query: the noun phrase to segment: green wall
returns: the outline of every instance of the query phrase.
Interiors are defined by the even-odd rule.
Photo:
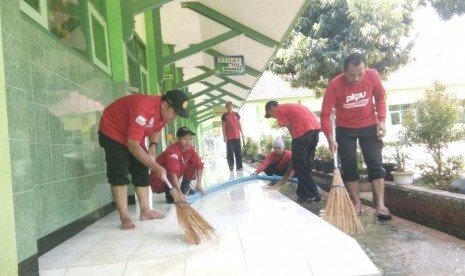
[[[44,29],[21,13],[18,0],[1,1],[0,11],[2,27],[3,57],[5,72],[5,85],[0,87],[2,93],[0,105],[3,113],[6,100],[6,105],[8,132],[2,131],[2,144],[4,135],[8,135],[10,154],[2,157],[2,183],[12,183],[12,186],[2,184],[2,199],[8,196],[8,192],[3,193],[3,189],[12,189],[16,235],[17,263],[37,254],[37,240],[111,202],[112,198],[105,174],[104,154],[97,141],[97,133],[98,121],[103,107],[116,98],[126,93],[126,84],[117,84],[112,81],[111,77],[73,50],[61,44]],[[7,157],[10,156],[12,181],[8,181],[8,173],[3,173],[3,167],[8,165]],[[0,124],[6,125],[4,115],[0,116]],[[3,212],[9,212],[2,209],[2,221],[4,221]],[[15,238],[11,233],[5,237]]]
[[[6,107],[6,89],[5,85],[3,57],[1,57],[0,60],[0,156],[3,156],[0,160],[0,195],[0,216],[2,219],[2,223],[0,223],[0,236],[2,237],[2,241],[0,244],[0,270],[3,275],[17,275],[18,271],[17,262],[17,254],[15,228],[14,214],[12,180],[10,158],[8,135],[8,127]],[[0,53],[3,53],[3,49],[2,36],[0,36]],[[0,35],[2,33],[2,23],[0,20]]]

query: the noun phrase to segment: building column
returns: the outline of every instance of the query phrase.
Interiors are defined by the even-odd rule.
[[[1,155],[0,162],[0,216],[1,220],[0,227],[0,236],[2,237],[2,241],[0,244],[0,252],[2,252],[0,258],[0,270],[3,275],[18,275],[18,270],[17,249],[16,244],[15,223],[13,199],[12,180],[9,143],[8,128],[5,79],[3,58],[2,27],[0,21],[0,55],[2,55],[0,58],[0,157]]]

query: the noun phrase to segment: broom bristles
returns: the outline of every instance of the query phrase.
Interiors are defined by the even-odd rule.
[[[171,195],[173,196],[175,204],[178,223],[183,231],[188,243],[193,244],[198,244],[205,240],[209,240],[216,237],[215,232],[215,228],[210,225],[202,216],[185,201],[183,201],[181,195],[175,189],[171,189]]]
[[[340,173],[338,169],[334,169],[334,172],[332,182],[332,186],[328,198],[323,217],[323,219],[330,223],[344,232],[348,234],[355,234],[364,232],[363,226],[361,223],[354,206],[346,190],[342,179]]]

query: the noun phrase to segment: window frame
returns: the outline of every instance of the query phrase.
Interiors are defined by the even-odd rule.
[[[91,46],[91,57],[94,64],[96,65],[108,74],[112,76],[111,67],[110,51],[109,47],[108,30],[106,21],[103,17],[95,8],[90,1],[87,1],[88,9],[88,23],[89,29],[88,31],[90,36]],[[106,52],[106,57],[108,64],[103,63],[96,55],[96,47],[93,29],[93,23],[92,16],[103,27],[104,31],[104,36]]]
[[[40,13],[24,0],[19,0],[20,6],[20,10],[35,22],[44,28],[44,29],[51,34],[54,39],[58,40],[60,44],[67,48],[71,49],[80,55],[84,56],[88,60],[90,61],[109,75],[112,76],[110,48],[107,22],[105,18],[93,5],[91,1],[87,0],[82,3],[84,9],[82,14],[85,18],[87,12],[87,21],[83,23],[85,34],[87,37],[87,46],[90,49],[84,53],[79,51],[71,46],[64,43],[51,32],[48,19],[48,14],[49,8],[47,0],[39,0]],[[94,18],[103,27],[104,33],[106,56],[108,64],[103,63],[96,55],[96,48],[93,30],[93,24],[92,19]]]
[[[24,0],[20,0],[20,9],[32,19],[39,24],[49,31],[48,19],[47,15],[48,13],[48,9],[47,0],[38,0],[40,9],[43,13],[37,11],[32,7]]]

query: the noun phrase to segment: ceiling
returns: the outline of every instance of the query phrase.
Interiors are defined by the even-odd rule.
[[[147,2],[160,3],[161,32],[163,43],[174,45],[174,54],[164,58],[164,65],[175,64],[176,68],[182,68],[183,76],[183,83],[174,88],[187,87],[191,95],[192,102],[190,112],[194,120],[198,123],[209,121],[219,114],[213,110],[224,111],[224,102],[231,101],[237,109],[242,106],[276,51],[278,46],[288,34],[294,25],[295,21],[307,4],[309,0],[204,0],[194,1],[141,0],[147,7]],[[214,56],[234,56],[243,54],[245,66],[245,74],[239,75],[215,75]]]

